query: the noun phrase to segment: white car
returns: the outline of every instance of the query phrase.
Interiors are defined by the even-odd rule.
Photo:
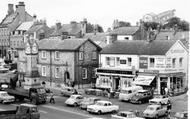
[[[0,91],[0,103],[4,103],[2,104],[6,103],[10,103],[15,101],[15,97],[14,96],[10,96],[6,91]]]
[[[167,115],[168,114],[167,107],[166,107],[159,105],[149,105],[143,113],[144,118],[145,117],[152,118],[157,118],[161,116]]]
[[[168,97],[169,96],[162,95],[158,95],[153,98],[154,99],[149,100],[149,104],[168,104],[170,101]]]
[[[112,119],[145,119],[141,117],[137,117],[135,112],[133,111],[121,111],[116,114],[114,115],[111,115]]]
[[[80,105],[80,104],[84,99],[85,98],[81,95],[71,95],[70,98],[68,98],[65,102],[66,105],[76,106],[75,107],[79,105]]]
[[[90,113],[95,113],[99,114],[111,112],[115,113],[116,112],[119,110],[119,106],[118,105],[114,105],[109,101],[104,101],[100,100],[102,101],[97,101],[97,103],[96,104],[87,106],[87,111]]]

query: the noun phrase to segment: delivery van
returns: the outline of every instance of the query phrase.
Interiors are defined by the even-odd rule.
[[[127,87],[121,90],[119,94],[119,100],[124,101],[130,101],[130,100],[138,91],[144,89],[140,86],[133,86],[131,87]]]

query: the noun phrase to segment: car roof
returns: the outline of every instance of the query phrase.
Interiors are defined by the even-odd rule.
[[[36,105],[26,103],[22,103],[24,104],[21,104],[21,106],[32,107],[36,107]]]
[[[90,99],[99,99],[101,98],[95,97],[87,97]]]
[[[119,113],[131,114],[135,113],[132,111],[120,111]]]
[[[75,95],[70,95],[76,97],[81,96],[83,95],[77,94],[73,94]]]
[[[157,107],[160,107],[162,105],[158,105],[154,104],[152,105],[148,105],[148,107],[155,107],[153,108]]]
[[[101,100],[99,101],[96,102],[107,103],[112,103],[110,101]]]
[[[8,93],[5,91],[0,91],[0,93]]]
[[[143,92],[141,93],[145,92],[149,92],[149,90],[138,90],[138,92]]]

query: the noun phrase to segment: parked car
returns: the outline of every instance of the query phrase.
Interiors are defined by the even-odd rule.
[[[15,101],[15,97],[14,96],[10,96],[6,91],[0,91],[0,102],[4,104],[5,103],[10,103]]]
[[[80,105],[80,104],[84,99],[85,98],[81,95],[71,95],[70,98],[68,98],[65,102],[66,105],[76,106],[75,107]]]
[[[176,112],[174,116],[170,118],[173,119],[188,119],[188,112],[186,111],[182,111],[184,112]]]
[[[153,93],[152,95],[151,91],[147,90],[139,90],[138,93],[133,96],[130,100],[131,103],[137,103],[141,104],[142,103],[148,102],[150,101],[148,100],[153,98]]]
[[[114,115],[111,115],[112,119],[145,119],[141,117],[137,117],[136,113],[133,111],[121,111],[116,114]]]
[[[138,91],[144,89],[140,86],[131,86],[133,87],[129,87],[122,89],[120,93],[119,94],[119,100],[124,101],[130,101],[131,97],[135,95]]]
[[[145,117],[154,118],[159,118],[157,117],[163,116],[168,114],[167,107],[166,106],[158,105],[149,105],[143,113],[144,118]]]
[[[94,97],[90,97],[85,99],[80,103],[81,110],[82,109],[87,109],[87,106],[95,104],[97,101],[102,100],[100,98]]]
[[[78,94],[77,90],[72,87],[65,87],[61,89],[61,94],[64,96],[69,97],[74,94]]]
[[[106,101],[100,100],[102,101],[97,101],[97,103],[96,104],[87,106],[87,111],[90,113],[95,113],[99,114],[111,112],[114,113],[118,111],[119,110],[119,106],[117,105],[113,105],[110,101]]]
[[[149,103],[152,104],[168,104],[170,100],[169,100],[168,96],[164,95],[156,95],[153,99],[149,100]]]

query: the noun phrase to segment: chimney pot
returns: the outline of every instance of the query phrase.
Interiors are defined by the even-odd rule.
[[[14,12],[13,4],[8,4],[8,15],[13,14],[11,13],[15,13]]]

